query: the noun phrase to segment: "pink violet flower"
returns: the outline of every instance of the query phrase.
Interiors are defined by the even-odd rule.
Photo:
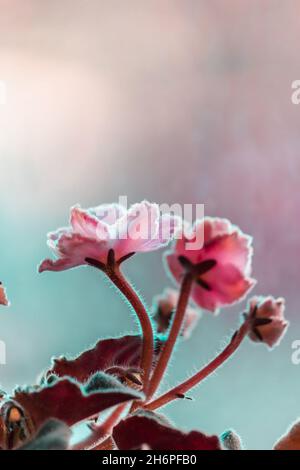
[[[215,312],[221,307],[235,303],[243,299],[257,282],[250,277],[251,272],[252,246],[252,237],[245,234],[236,226],[226,219],[206,217],[199,220],[191,227],[185,226],[184,235],[175,241],[170,251],[166,253],[167,268],[176,282],[180,282],[187,271],[193,271],[195,281],[192,288],[191,297],[196,304],[209,311]],[[200,239],[202,234],[203,246],[196,249],[190,249],[194,240]]]
[[[86,258],[93,259],[100,263],[106,264],[109,251],[113,250],[116,262],[120,264],[125,259],[137,252],[147,252],[159,249],[167,245],[182,222],[179,217],[168,214],[161,215],[157,204],[145,201],[133,205],[127,210],[124,206],[117,204],[102,205],[89,209],[82,209],[77,205],[71,208],[70,226],[48,234],[48,244],[58,258],[54,260],[46,259],[39,265],[39,273],[46,270],[55,271],[60,271],[88,264]]]
[[[9,304],[9,302],[6,295],[6,291],[4,287],[0,281],[0,305],[8,306]]]
[[[169,328],[173,316],[177,305],[179,296],[179,292],[174,289],[166,288],[161,295],[156,296],[154,299],[153,311],[154,315],[153,318],[157,326],[157,333],[166,333]],[[196,326],[200,317],[200,311],[190,305],[189,304],[185,312],[185,316],[183,326],[180,334],[183,338],[188,339]]]
[[[289,323],[284,317],[285,301],[283,298],[274,299],[271,295],[266,297],[253,297],[249,302],[249,314],[252,319],[251,323],[252,325],[249,335],[250,339],[256,342],[262,342],[267,344],[271,348],[278,345],[284,334]]]

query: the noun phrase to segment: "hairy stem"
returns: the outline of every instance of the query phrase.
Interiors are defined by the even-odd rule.
[[[155,410],[163,406],[176,399],[184,397],[184,394],[197,385],[208,376],[211,374],[227,360],[237,349],[249,331],[249,322],[246,320],[233,336],[230,342],[221,353],[200,371],[187,380],[164,394],[160,397],[144,406],[144,409]]]
[[[176,310],[169,335],[166,343],[164,347],[152,376],[149,387],[147,397],[148,401],[156,391],[166,370],[179,334],[181,330],[184,318],[185,311],[187,306],[192,285],[193,281],[193,276],[191,273],[187,273],[183,279],[182,283],[178,302]]]
[[[92,448],[90,450],[94,451],[107,450],[116,450],[116,446],[111,436],[109,436],[109,437],[100,443],[99,445]]]
[[[114,426],[118,423],[123,413],[127,406],[127,403],[123,403],[115,408],[112,412],[103,423],[99,424],[94,424],[91,428],[91,434],[86,438],[73,446],[71,450],[89,450],[94,448],[99,445],[101,446],[104,441],[104,439],[110,435]]]
[[[154,339],[152,326],[150,318],[142,301],[131,285],[127,281],[118,267],[115,267],[115,269],[107,272],[109,278],[125,297],[132,306],[138,317],[141,327],[143,335],[143,339],[141,361],[141,367],[143,375],[143,391],[146,392],[149,382],[150,375],[152,367],[154,350]]]

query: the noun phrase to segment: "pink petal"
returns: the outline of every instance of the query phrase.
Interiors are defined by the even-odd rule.
[[[81,209],[77,205],[71,209],[71,217],[70,222],[74,232],[84,237],[94,239],[106,240],[109,236],[109,227],[103,222],[98,219],[86,210]]]
[[[182,331],[181,333],[184,338],[187,339],[191,337],[193,331],[196,327],[200,318],[200,313],[196,309],[189,307],[186,309],[184,322]]]
[[[96,241],[75,234],[68,236],[63,235],[58,242],[58,246],[60,253],[64,255],[82,262],[82,264],[86,264],[85,263],[84,259],[88,257],[96,259],[100,261],[106,262],[107,257],[107,253],[109,248],[108,244],[104,241]]]
[[[252,306],[257,305],[258,307],[256,317],[269,318],[280,320],[284,320],[285,302],[286,301],[282,298],[275,299],[271,296],[265,297],[258,297],[256,296],[250,300]]]
[[[167,251],[169,252],[166,252],[164,258],[164,262],[167,267],[167,272],[171,274],[171,277],[173,277],[175,281],[179,283],[181,280],[184,273],[184,270],[178,259],[178,256],[171,251]]]
[[[159,227],[159,208],[157,204],[152,204],[146,201],[142,201],[144,202],[132,205],[125,216],[118,220],[117,227],[118,240],[114,244],[114,249],[116,254],[116,258],[119,259],[123,256],[130,253],[152,250],[151,244],[157,235]],[[149,245],[148,250],[147,245]]]
[[[56,252],[58,252],[61,257],[56,260],[46,260],[42,262],[39,268],[39,272],[42,272],[46,270],[55,271],[60,271],[86,264],[85,258],[92,258],[102,262],[106,262],[109,247],[105,241],[98,241],[89,239],[77,234],[67,233],[63,233],[59,239],[55,242]]]
[[[197,248],[198,245],[196,236],[194,232],[189,231],[185,230],[185,232],[181,234],[181,238],[178,238],[174,243],[174,247],[169,251],[174,251],[177,256],[183,256],[189,259],[191,263],[196,264],[198,263],[199,255],[203,248],[203,238],[201,238],[200,246],[201,244],[201,249],[194,249],[194,247]]]
[[[160,213],[158,205],[154,203],[150,203],[144,200],[142,203],[135,204],[130,208],[128,212],[127,233],[132,240],[143,244],[155,238],[158,234]]]
[[[159,236],[160,240],[162,243],[167,242],[171,240],[178,230],[182,230],[183,224],[183,220],[178,216],[170,214],[163,214],[160,219],[159,224]]]
[[[182,219],[178,216],[176,216],[169,214],[163,214],[159,220],[159,224],[158,231],[156,235],[148,246],[146,246],[147,252],[150,245],[151,249],[158,249],[167,245],[174,237],[182,227],[183,223]]]
[[[226,219],[205,217],[204,219],[196,220],[192,227],[187,224],[185,224],[182,237],[178,241],[175,248],[177,254],[186,256],[194,264],[200,262],[201,258],[204,257],[203,253],[207,245],[218,237],[230,234],[233,230],[231,223]]]
[[[145,201],[134,205],[127,211],[125,207],[118,204],[101,205],[93,209],[85,210],[76,206],[71,209],[70,227],[60,229],[48,235],[48,244],[60,260],[45,260],[39,268],[40,272],[47,270],[60,270],[67,269],[84,264],[86,258],[92,258],[105,264],[109,250],[114,249],[116,261],[131,253],[156,250],[167,244],[177,229],[180,222],[179,218],[168,215],[160,217],[159,205]]]
[[[69,269],[71,269],[82,264],[83,263],[76,263],[75,260],[70,259],[66,258],[60,258],[55,260],[47,259],[41,262],[38,268],[38,272],[41,273],[45,271],[61,271]]]
[[[195,284],[192,290],[192,297],[196,304],[210,311],[215,312],[220,307],[230,305],[243,299],[253,287],[255,283],[254,279],[247,278],[233,265],[217,266],[216,266],[201,278],[210,286],[211,290],[207,290],[199,285]]]
[[[166,288],[161,295],[156,296],[153,300],[154,304],[152,309],[153,311],[153,319],[157,326],[157,333],[165,333],[169,328],[178,302],[179,294],[177,290]],[[190,306],[188,306],[186,310],[183,325],[181,332],[181,336],[186,339],[190,337],[193,330],[196,326],[200,317],[200,315],[198,311]]]
[[[271,324],[260,326],[259,331],[263,338],[263,342],[267,344],[271,348],[279,344],[283,337],[285,333],[286,329],[288,325],[288,322],[279,321],[273,320]],[[259,341],[257,337],[251,332],[249,335],[251,339],[255,341]]]
[[[251,244],[252,242],[252,238],[237,231],[229,235],[224,235],[210,242],[199,255],[199,262],[205,259],[216,259],[218,264],[232,264],[247,275],[249,274],[251,266],[252,250]]]
[[[98,220],[100,220],[108,225],[112,225],[116,223],[119,219],[125,215],[127,211],[125,207],[119,204],[115,203],[111,204],[103,204],[96,207],[90,210],[90,212],[96,216]]]
[[[176,243],[175,250],[178,255],[182,255],[188,258],[192,263],[196,264],[206,259],[215,259],[218,263],[227,264],[233,264],[239,269],[249,276],[251,267],[252,247],[251,248],[252,238],[240,231],[237,227],[233,225],[226,219],[211,218],[207,217],[203,220],[197,221],[194,225],[192,233],[193,237],[187,238],[187,230],[185,230],[186,236]],[[192,244],[203,242],[204,238],[204,243],[202,247],[198,249],[194,249]]]
[[[269,323],[264,325],[260,325],[254,326],[258,332],[261,338],[255,333],[255,329],[248,334],[251,340],[258,342],[264,342],[271,348],[279,344],[286,331],[288,324],[284,317],[285,305],[285,300],[281,298],[276,299],[271,296],[255,296],[249,300],[249,313],[255,313],[255,318],[260,319],[260,318],[273,320]],[[253,310],[256,306],[256,311]]]
[[[58,231],[51,232],[47,234],[47,243],[51,250],[52,249],[58,257],[60,254],[58,247],[58,242],[63,235],[67,236],[71,236],[72,234],[72,229],[69,227],[65,227],[57,230]]]
[[[194,285],[192,294],[195,302],[203,308],[214,311],[221,306],[228,305],[241,300],[254,285],[254,280],[250,279],[252,251],[251,238],[243,233],[226,219],[210,218],[206,218],[198,221],[194,224],[192,232],[185,228],[184,237],[176,242],[173,247],[166,255],[166,260],[169,271],[176,281],[180,283],[185,271],[178,259],[181,255],[195,265],[209,259],[216,261],[216,266],[199,278],[209,284],[209,289],[197,284]],[[204,238],[204,245],[198,249],[192,249],[197,241],[196,247],[202,243]]]
[[[205,217],[205,219],[201,221],[197,221],[194,225],[194,231],[199,230],[199,224],[205,226],[200,229],[204,231],[204,235],[205,243],[208,244],[217,237],[232,233],[234,230],[233,226],[228,219],[214,217]]]

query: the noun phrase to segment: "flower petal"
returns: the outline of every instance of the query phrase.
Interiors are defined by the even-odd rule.
[[[98,219],[91,214],[86,210],[81,209],[80,206],[76,205],[71,210],[70,223],[72,228],[74,232],[84,237],[89,238],[96,239],[96,232],[98,223]]]
[[[259,331],[262,337],[264,342],[271,348],[279,344],[283,337],[285,333],[289,323],[287,322],[277,321],[273,321],[268,325],[264,325],[259,327]],[[251,340],[256,340],[254,339],[252,334],[250,334]]]
[[[252,250],[252,237],[245,234],[237,227],[233,225],[226,219],[204,217],[206,218],[195,222],[192,232],[193,236],[189,238],[184,237],[178,241],[175,248],[177,255],[185,255],[192,263],[196,264],[201,262],[206,259],[215,259],[218,263],[225,264],[233,264],[242,271],[249,275],[251,266]],[[198,244],[193,247],[197,239]]]
[[[249,334],[250,339],[256,342],[262,342],[267,344],[271,348],[279,344],[285,333],[288,325],[289,324],[284,317],[285,305],[285,300],[281,298],[276,299],[271,296],[256,296],[250,299],[248,309],[249,311],[249,315],[254,315],[253,322],[253,327]]]
[[[249,274],[251,266],[252,250],[251,244],[252,242],[252,238],[237,231],[229,235],[224,235],[210,242],[203,251],[202,256],[200,252],[198,263],[205,259],[213,259],[217,260],[218,264],[231,264],[247,275]]]
[[[59,258],[61,259],[53,260],[49,259],[43,260],[40,264],[38,268],[38,272],[41,273],[45,271],[61,271],[73,268],[78,266],[82,264],[75,261],[75,259],[63,258]]]
[[[184,274],[184,269],[182,265],[183,264],[180,264],[178,256],[173,251],[169,250],[164,255],[164,265],[166,266],[167,272],[172,275],[170,276],[179,284]]]
[[[222,266],[215,266],[212,270],[207,272],[201,279],[209,286],[209,290],[203,287],[199,284],[194,284],[191,295],[195,303],[205,309],[214,312],[220,307],[227,305],[231,305],[242,300],[255,285],[255,280],[246,277],[234,266],[229,264]]]
[[[157,327],[157,332],[163,334],[167,332],[169,328],[178,302],[179,294],[177,290],[166,288],[161,295],[156,296],[153,300],[153,304],[152,311],[153,319],[156,323]],[[200,317],[200,313],[196,309],[189,305],[186,310],[182,329],[180,333],[182,337],[186,339],[190,337],[193,330],[196,326]]]
[[[116,225],[117,239],[115,242],[114,247],[116,259],[122,258],[123,256],[132,252],[136,252],[147,251],[146,246],[152,241],[156,240],[159,227],[159,218],[160,216],[158,204],[149,203],[148,201],[143,201],[143,202],[132,205],[124,216],[118,220]]]
[[[113,204],[103,204],[91,209],[90,210],[91,214],[95,215],[96,216],[98,220],[100,220],[104,222],[108,225],[112,225],[116,223],[119,219],[125,215],[127,211],[125,207],[121,205],[116,203],[111,203]]]
[[[60,271],[73,268],[78,266],[87,264],[85,260],[88,258],[92,258],[105,263],[107,259],[108,248],[105,241],[94,241],[81,235],[73,233],[64,233],[55,241],[56,247],[56,252],[58,252],[60,257],[56,260],[44,260],[39,267],[39,273],[47,270],[54,271]],[[54,243],[53,238],[51,243]]]
[[[143,251],[147,251],[159,249],[169,244],[169,243],[180,230],[181,230],[183,222],[179,216],[175,216],[170,214],[163,214],[159,220],[159,224],[158,231],[156,235],[149,243],[145,245]]]
[[[243,299],[256,282],[250,278],[251,269],[252,249],[252,238],[245,234],[237,227],[233,225],[226,219],[212,218],[207,217],[197,221],[191,229],[185,227],[183,238],[176,241],[171,249],[166,254],[165,260],[168,270],[176,282],[180,283],[187,269],[192,269],[195,276],[196,268],[207,261],[214,264],[205,272],[199,273],[192,291],[192,299],[201,307],[215,312],[219,307],[232,304]]]
[[[47,270],[57,271],[86,264],[85,260],[89,258],[106,264],[108,253],[113,249],[116,261],[123,261],[136,252],[152,251],[160,248],[168,243],[180,224],[180,218],[169,215],[160,216],[159,205],[146,201],[136,204],[132,205],[129,210],[118,204],[102,205],[89,210],[81,209],[78,205],[71,208],[70,227],[60,229],[48,235],[48,244],[58,258],[63,258],[63,262],[52,262],[48,260],[41,264],[40,272]]]

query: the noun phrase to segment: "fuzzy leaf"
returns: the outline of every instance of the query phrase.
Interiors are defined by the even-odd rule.
[[[16,389],[13,399],[22,406],[24,410],[28,413],[37,429],[46,421],[50,418],[55,418],[64,422],[70,426],[87,419],[96,416],[102,411],[115,405],[142,397],[135,391],[123,386],[118,383],[118,386],[109,388],[96,388],[95,385],[96,380],[94,375],[85,385],[81,385],[72,379],[66,377],[62,379],[55,380],[51,383],[29,389]]]
[[[139,369],[142,346],[142,341],[140,336],[136,335],[129,335],[124,337],[100,340],[93,348],[83,352],[78,356],[73,359],[69,359],[62,357],[53,360],[53,365],[46,373],[46,375],[54,374],[60,377],[67,376],[72,377],[80,382],[84,382],[94,373],[100,371],[109,371],[110,368],[122,367],[128,369],[132,368]],[[158,357],[160,350],[161,342],[156,343],[156,353]]]
[[[113,429],[113,438],[120,450],[141,449],[145,446],[153,450],[221,450],[219,440],[217,436],[208,436],[198,431],[192,431],[186,434],[180,430],[173,427],[165,422],[163,418],[154,414],[138,413],[122,421]]]
[[[49,419],[40,429],[33,439],[26,444],[19,448],[18,450],[65,450],[68,448],[69,442],[71,436],[71,432],[67,425],[62,422],[58,420],[54,419]]]

